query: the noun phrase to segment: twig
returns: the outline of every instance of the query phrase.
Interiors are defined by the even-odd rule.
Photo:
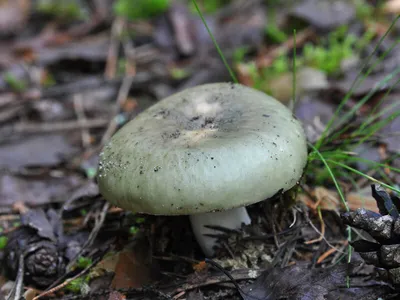
[[[137,71],[135,58],[136,56],[136,49],[132,41],[126,41],[123,45],[124,52],[125,56],[127,59],[125,66],[125,76],[132,76],[132,77],[136,75],[136,69]]]
[[[22,294],[23,283],[24,271],[24,256],[22,253],[19,257],[18,271],[16,281],[12,289],[7,298],[7,300],[11,300],[13,297],[14,295],[14,300],[18,300],[21,298]]]
[[[85,78],[81,78],[72,82],[57,85],[40,90],[36,90],[32,89],[23,94],[24,99],[30,99],[53,98],[58,98],[76,93],[83,93],[83,92],[106,87],[114,88],[120,84],[121,80],[122,79],[118,78],[112,80],[108,80],[102,76],[92,76]],[[138,80],[138,84],[140,87],[144,83],[150,79],[142,76],[142,82]]]
[[[11,131],[15,133],[40,133],[60,131],[69,131],[81,129],[86,128],[99,128],[107,126],[109,120],[101,118],[97,118],[95,119],[89,119],[84,123],[77,121],[71,121],[48,123],[39,123],[41,124],[30,122],[24,122],[17,124],[13,126]]]
[[[82,248],[85,248],[91,246],[91,245],[95,239],[103,224],[109,207],[110,207],[110,203],[109,202],[105,202],[101,212],[100,213],[95,220],[95,225],[86,242]]]
[[[311,244],[321,241],[325,235],[325,223],[322,216],[320,207],[318,210],[317,209],[319,219],[321,224],[321,232],[320,237],[312,240],[306,241],[304,243],[308,245]],[[319,205],[319,202],[317,202],[317,205]],[[322,200],[317,200],[320,201]]]
[[[322,236],[322,240],[324,240],[327,244],[330,247],[334,249],[336,249],[334,250],[342,253],[346,253],[342,251],[338,248],[337,248],[329,242],[326,238],[315,226],[312,222],[311,220],[308,220],[310,226],[321,236]]]
[[[180,284],[182,285],[173,292],[174,296],[175,295],[183,291],[187,291],[206,286],[230,282],[231,284],[233,279],[235,282],[242,280],[253,280],[260,276],[264,269],[243,269],[241,270],[235,270],[229,273],[232,279],[228,278],[227,278],[225,274],[220,276],[212,276],[208,277],[206,281],[201,282],[197,282],[193,284],[186,283]]]
[[[123,81],[118,94],[116,103],[114,109],[114,117],[109,124],[107,129],[103,136],[101,141],[101,145],[104,145],[111,137],[115,132],[118,126],[118,121],[117,123],[116,117],[122,105],[126,100],[127,97],[134,78],[133,76],[126,76]]]
[[[116,72],[117,70],[118,52],[120,41],[120,37],[125,24],[124,20],[121,18],[116,18],[112,25],[111,32],[110,45],[107,57],[106,67],[105,70],[105,74],[106,78],[111,79],[115,78]]]
[[[20,216],[16,214],[9,214],[5,215],[0,215],[0,222],[4,222],[6,221],[10,222],[18,220],[20,220]]]
[[[332,254],[336,252],[336,250],[337,249],[331,248],[325,252],[318,258],[317,263],[318,264],[322,263],[322,261]],[[343,243],[343,246],[347,246],[348,245],[348,241],[346,239]],[[338,249],[341,251],[342,251],[344,250]],[[342,246],[341,248],[343,249]],[[338,253],[340,253],[339,251]]]
[[[309,39],[315,34],[313,30],[308,28],[296,34],[296,46],[295,44],[294,37],[291,37],[279,46],[274,48],[266,53],[256,60],[257,68],[264,68],[270,66],[275,59],[280,55],[288,53],[294,46],[298,47],[305,43]]]
[[[25,106],[19,104],[16,106],[7,108],[0,112],[0,123],[2,123],[14,118],[20,114],[20,112],[24,107]]]
[[[88,129],[83,126],[85,125],[87,120],[84,111],[82,98],[82,94],[75,94],[73,98],[74,108],[78,121],[82,126],[81,130],[81,134],[82,144],[84,148],[86,148],[91,145],[90,144],[90,135]]]
[[[109,202],[105,202],[103,206],[102,210],[98,215],[95,220],[95,224],[87,240],[80,251],[78,253],[68,264],[66,268],[68,272],[69,271],[70,271],[72,267],[75,263],[79,257],[84,251],[88,247],[92,244],[95,239],[103,224],[109,207],[110,206]]]
[[[82,276],[92,268],[100,259],[98,257],[93,263],[88,266],[83,270],[79,273],[73,277],[66,280],[64,282],[57,286],[49,290],[45,291],[32,299],[33,300],[37,300],[43,297],[53,293],[63,288],[69,284],[69,283],[78,278]]]
[[[183,291],[179,293],[172,298],[172,299],[176,300],[180,298],[181,297],[186,294],[186,291]]]

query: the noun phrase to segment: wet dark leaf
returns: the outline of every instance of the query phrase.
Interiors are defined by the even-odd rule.
[[[357,252],[370,252],[380,250],[378,249],[382,246],[380,244],[373,242],[372,242],[365,240],[358,240],[353,242],[350,244],[354,247]]]
[[[332,1],[324,0],[306,0],[296,6],[293,10],[291,14],[296,17],[303,19],[311,25],[318,29],[323,30],[332,30],[341,25],[347,24],[354,18],[355,14],[355,10],[352,4],[348,1],[340,1],[336,0]]]
[[[367,161],[377,162],[381,162],[381,157],[379,153],[379,149],[376,146],[369,144],[364,143],[354,148],[354,152],[357,153],[358,157],[368,160],[366,161],[356,161],[355,163],[357,167],[357,170],[364,172],[368,172],[370,170],[371,164]]]
[[[273,300],[277,299],[310,300],[316,300],[335,299],[331,295],[346,284],[346,277],[348,273],[355,265],[342,264],[331,268],[323,269],[310,269],[303,265],[296,265],[287,267],[282,269],[276,268],[266,271],[252,284],[243,288],[242,297],[245,300]],[[363,298],[354,298],[357,299],[365,299]]]
[[[42,209],[32,209],[25,213],[25,214],[21,215],[21,223],[26,226],[36,230],[38,235],[43,238],[46,238],[55,242],[56,238],[54,234],[52,225],[46,215]]]
[[[73,209],[71,202],[78,202],[80,202],[75,200],[81,200],[88,197],[93,197],[99,194],[99,189],[97,184],[90,180],[69,194],[69,197],[65,200],[66,205],[64,206],[64,210],[69,210]],[[79,207],[79,203],[77,204]]]
[[[30,206],[36,206],[53,202],[60,202],[65,201],[71,191],[81,186],[83,179],[77,176],[72,175],[68,175],[60,177],[43,176],[39,177],[33,177],[15,176],[6,174],[0,175],[0,206],[11,206],[16,202],[21,201]]]
[[[398,116],[394,119],[382,129],[380,133],[382,134],[382,140],[387,144],[388,150],[397,153],[400,148],[400,140],[399,136],[400,130],[400,117]],[[387,110],[385,114],[382,117],[382,119],[387,119],[395,113],[400,111],[399,93],[393,93],[384,100],[380,109],[383,110]],[[396,79],[397,81],[397,76]]]
[[[263,39],[266,20],[265,8],[260,8],[259,1],[245,1],[238,5],[232,4],[230,8],[225,8],[227,12],[205,17],[208,26],[222,49],[227,49],[227,52],[243,46],[252,47],[256,47],[260,45]],[[173,4],[170,8],[167,19],[162,18],[158,21],[154,36],[156,43],[163,49],[174,55],[171,49],[177,49],[180,55],[192,55],[196,54],[202,58],[209,58],[203,55],[209,51],[216,55],[218,54],[204,25],[197,15],[190,13],[188,9],[179,4]],[[229,57],[229,53],[224,54]]]
[[[392,199],[388,193],[384,190],[382,186],[374,184],[371,185],[372,195],[376,201],[379,209],[380,214],[385,215],[389,215],[395,218],[397,218],[399,215],[397,208],[392,200]]]
[[[49,47],[38,49],[39,50],[36,55],[36,62],[42,65],[46,65],[53,64],[60,61],[78,61],[93,62],[104,63],[106,59],[109,45],[109,36],[103,34],[101,35],[95,36],[83,39],[79,41],[73,42],[66,45],[61,45],[58,47]]]
[[[358,79],[357,83],[354,85],[355,80],[362,70],[358,69],[352,71],[345,74],[343,79],[336,81],[333,85],[338,89],[345,95],[353,87],[352,91],[352,95],[357,97],[365,95],[371,91],[371,90],[376,89],[376,92],[389,90],[388,88],[395,86],[394,90],[398,90],[398,84],[396,89],[395,84],[397,80],[397,77],[394,77],[385,84],[380,84],[388,75],[388,73],[381,72],[381,73],[370,74],[365,79],[364,77],[362,81]]]
[[[313,142],[317,140],[325,128],[325,126],[333,116],[335,111],[335,106],[330,102],[319,99],[319,97],[309,95],[305,95],[299,99],[299,100],[296,104],[295,111],[296,117],[300,119],[303,122],[307,137],[309,141]]]
[[[57,165],[72,155],[76,153],[77,148],[72,146],[68,141],[68,140],[65,136],[57,134],[48,134],[46,135],[39,135],[27,137],[13,142],[2,145],[0,145],[0,168],[3,168],[13,170],[17,170],[24,167],[35,166],[41,166],[45,167]]]
[[[193,291],[189,293],[188,294],[188,299],[193,300],[204,300],[204,296],[202,292],[200,291]]]

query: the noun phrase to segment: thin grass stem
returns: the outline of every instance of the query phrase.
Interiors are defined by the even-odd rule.
[[[356,174],[368,179],[369,180],[379,184],[389,189],[398,193],[400,193],[400,190],[387,184],[382,182],[383,181],[378,180],[375,178],[364,173],[346,165],[342,163],[328,159],[326,160],[325,160],[322,162],[331,163],[340,166]]]
[[[204,17],[195,0],[192,0],[193,3],[208,33],[211,38],[216,49],[223,62],[231,77],[234,83],[238,83],[238,80],[232,69],[230,67],[222,51],[219,46],[206,21]]]
[[[316,148],[319,149],[324,142],[325,138],[330,130],[330,129],[340,112],[351,96],[356,87],[357,87],[365,80],[376,65],[375,63],[374,65],[370,67],[366,73],[360,72],[356,77],[351,86],[349,91],[348,91],[336,110],[333,117],[329,121],[319,139],[316,143]],[[364,64],[364,67],[367,66],[382,43],[394,26],[400,17],[400,15],[397,16],[383,36],[380,39],[371,54],[367,58]],[[384,59],[389,52],[394,48],[394,46],[387,50],[379,59],[377,63]],[[361,76],[361,80],[359,80]],[[395,43],[396,44],[399,42]]]

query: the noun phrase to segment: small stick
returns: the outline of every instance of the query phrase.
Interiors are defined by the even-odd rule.
[[[73,277],[64,281],[64,282],[57,286],[49,290],[45,291],[32,299],[33,300],[37,300],[43,297],[53,293],[63,288],[69,284],[69,283],[78,278],[82,276],[91,269],[93,265],[97,263],[98,260],[97,260],[91,264],[79,273]]]
[[[308,28],[296,34],[295,40],[293,36],[291,37],[279,46],[274,48],[266,53],[266,54],[261,56],[260,58],[256,59],[257,68],[262,68],[269,67],[278,56],[288,53],[294,46],[298,47],[305,43],[309,39],[315,34],[313,30]]]
[[[106,78],[111,79],[115,77],[117,69],[118,53],[120,42],[119,38],[120,38],[123,29],[125,25],[125,23],[122,18],[116,18],[112,25],[111,32],[111,38],[110,45],[107,57],[106,67],[105,70],[105,74]]]
[[[22,253],[19,257],[18,271],[17,276],[17,280],[14,285],[12,289],[7,298],[7,300],[11,300],[13,295],[14,295],[14,300],[18,300],[21,298],[23,285],[24,269],[24,256]]]
[[[74,109],[79,123],[82,125],[81,131],[81,135],[82,143],[83,147],[86,148],[91,145],[90,144],[90,134],[88,128],[85,128],[86,121],[87,121],[83,107],[82,94],[75,94],[73,98]]]
[[[332,254],[336,252],[336,249],[335,248],[331,248],[325,252],[318,258],[317,263],[318,264],[322,263],[322,261]],[[349,243],[348,242],[346,239],[343,243],[344,247],[345,246]]]
[[[19,133],[41,133],[61,131],[70,131],[79,129],[84,128],[97,128],[106,127],[109,122],[109,120],[101,118],[94,119],[88,119],[84,124],[80,122],[76,121],[57,122],[51,123],[43,123],[39,124],[30,122],[22,122],[13,126],[12,131]]]
[[[103,145],[109,140],[116,130],[118,126],[118,121],[117,123],[116,116],[117,116],[121,106],[125,102],[127,97],[134,78],[133,76],[126,76],[123,80],[123,81],[118,94],[117,99],[114,110],[114,118],[110,121],[107,129],[101,140],[101,145]]]

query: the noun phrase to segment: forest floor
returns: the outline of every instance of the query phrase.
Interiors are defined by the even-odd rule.
[[[205,83],[234,81],[192,1],[144,0],[78,0],[70,1],[0,0],[0,261],[0,299],[101,299],[213,299],[398,299],[400,292],[400,222],[398,218],[400,209],[400,90],[397,84],[400,70],[399,23],[400,1],[354,0],[350,1],[196,0],[207,24],[238,82],[271,95],[289,107],[303,124],[310,145],[308,163],[300,182],[291,192],[247,207],[252,223],[237,230],[220,230],[214,256],[206,260],[193,235],[188,216],[177,217],[141,215],[110,205],[100,194],[96,181],[99,153],[114,133],[127,122],[158,101],[179,91]]]

